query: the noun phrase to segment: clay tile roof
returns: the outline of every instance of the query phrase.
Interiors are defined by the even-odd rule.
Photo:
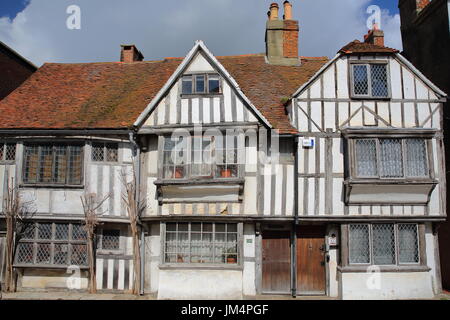
[[[373,53],[390,53],[390,54],[399,52],[398,50],[387,47],[377,45],[358,41],[359,40],[353,40],[355,41],[351,42],[339,50],[338,53],[349,54],[353,54],[364,53],[368,54]]]
[[[117,63],[45,64],[17,89],[0,102],[0,113],[2,117],[0,129],[124,129],[131,128],[134,122],[171,76],[183,59],[179,58],[172,58],[159,61],[148,61],[132,63]],[[329,60],[325,57],[321,58],[302,58],[302,65],[297,67],[274,66],[266,63],[264,55],[218,57],[218,59],[237,82],[244,93],[274,127],[282,133],[296,132],[289,122],[282,100],[290,96],[303,84],[307,81]]]

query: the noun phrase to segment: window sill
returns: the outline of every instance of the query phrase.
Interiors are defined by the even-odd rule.
[[[356,100],[374,100],[389,101],[393,98],[389,96],[387,97],[382,97],[364,96],[356,96],[352,95],[351,98],[351,99]]]
[[[179,263],[181,264],[160,264],[159,267],[160,270],[230,270],[241,271],[243,270],[243,266],[238,264],[234,265],[229,265],[225,264],[221,265],[207,264],[183,264]]]
[[[422,265],[409,265],[387,266],[379,266],[365,265],[359,266],[337,266],[337,270],[342,273],[369,273],[372,271],[368,271],[368,266],[373,268],[378,267],[380,272],[427,272],[431,270],[428,266]]]
[[[84,189],[84,185],[65,185],[47,184],[21,184],[20,183],[19,188],[43,188],[62,189],[67,189],[82,190]]]
[[[31,264],[14,264],[13,266],[16,268],[27,268],[46,269],[66,270],[71,266],[67,265],[63,265],[59,266],[59,265]],[[80,266],[76,265],[82,270],[86,270],[90,268],[87,266]]]
[[[425,205],[429,202],[431,194],[438,182],[432,179],[375,179],[348,179],[344,181],[345,193],[345,203],[351,205],[368,205],[398,204],[421,205]]]
[[[193,178],[195,179],[159,179],[153,182],[156,185],[195,185],[216,184],[244,184],[245,180],[241,178],[213,178],[207,179],[201,178],[197,179]]]

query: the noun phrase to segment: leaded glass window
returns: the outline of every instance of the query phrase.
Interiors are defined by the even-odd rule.
[[[356,64],[352,64],[352,91],[354,96],[368,97],[377,98],[385,98],[389,97],[388,76],[388,69],[386,63],[358,63]]]
[[[374,138],[370,139],[354,139],[355,167],[355,173],[356,177],[396,179],[401,178],[414,178],[418,177],[425,178],[429,177],[428,159],[427,148],[425,139],[408,138]]]
[[[386,223],[378,223],[374,224],[349,224],[349,264],[391,265],[416,264],[420,263],[419,248],[418,225],[413,223],[402,224]]]
[[[87,237],[84,228],[81,224],[62,223],[29,223],[26,227],[27,233],[23,235],[19,241],[15,258],[15,264],[23,266],[29,265],[56,266],[68,266],[72,264],[83,266],[87,266]]]
[[[167,223],[166,227],[165,242],[164,246],[166,263],[219,264],[238,264],[238,231],[237,224],[229,223],[217,223],[197,222],[195,223]]]
[[[16,156],[16,144],[14,143],[8,143],[0,142],[0,162],[5,161],[14,161]]]
[[[69,185],[80,185],[82,182],[82,168],[83,164],[82,145],[50,144],[45,144],[41,145],[24,145],[24,172],[23,177],[24,183],[33,184],[46,184]]]
[[[93,162],[111,162],[115,163],[119,161],[119,151],[118,144],[116,143],[93,143],[92,145],[91,154],[91,158]]]
[[[106,250],[119,250],[120,248],[120,230],[110,229],[105,229],[102,231],[101,240],[101,249]]]

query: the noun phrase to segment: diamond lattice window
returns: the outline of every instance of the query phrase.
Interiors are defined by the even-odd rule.
[[[29,224],[26,234],[21,236],[16,253],[15,261],[16,265],[27,266],[27,265],[54,266],[67,266],[73,264],[83,266],[87,266],[87,254],[86,235],[82,225],[78,224],[50,223],[36,223],[34,224]]]
[[[409,224],[392,224],[387,223],[383,224],[349,224],[349,264],[393,265],[412,264],[418,264],[420,259],[419,254],[418,225],[413,223]]]
[[[91,158],[93,162],[117,162],[119,161],[118,144],[116,143],[93,143],[92,145]]]
[[[425,139],[405,138],[401,139],[379,138],[373,138],[371,139],[355,139],[354,143],[355,157],[355,173],[356,177],[395,179],[404,178],[425,178],[429,177],[427,148]]]
[[[8,143],[0,142],[0,161],[14,161],[16,157],[16,144],[14,143]]]
[[[388,76],[388,71],[386,63],[376,63],[372,64],[366,63],[352,64],[352,78],[353,82],[352,86],[353,96],[359,97],[385,98],[389,97]]]
[[[105,250],[119,250],[120,248],[120,230],[108,230],[104,229],[102,233],[101,242],[101,248]]]

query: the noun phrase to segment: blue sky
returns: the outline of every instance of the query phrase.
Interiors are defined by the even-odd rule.
[[[116,0],[0,0],[0,41],[4,42],[38,66],[45,62],[81,62],[118,61],[121,44],[136,44],[148,61],[175,56],[180,57],[185,56],[196,40],[203,40],[211,51],[216,55],[231,55],[265,52],[264,36],[267,11],[271,2],[278,1],[281,8],[283,0],[136,0],[129,1]],[[357,39],[362,40],[367,30],[367,8],[374,4],[382,8],[382,28],[385,32],[386,45],[402,50],[397,0],[292,0],[294,18],[300,21],[300,56],[324,56],[333,57],[339,49],[349,42]],[[66,23],[68,16],[67,9],[74,4],[81,8],[81,30],[68,30]]]

